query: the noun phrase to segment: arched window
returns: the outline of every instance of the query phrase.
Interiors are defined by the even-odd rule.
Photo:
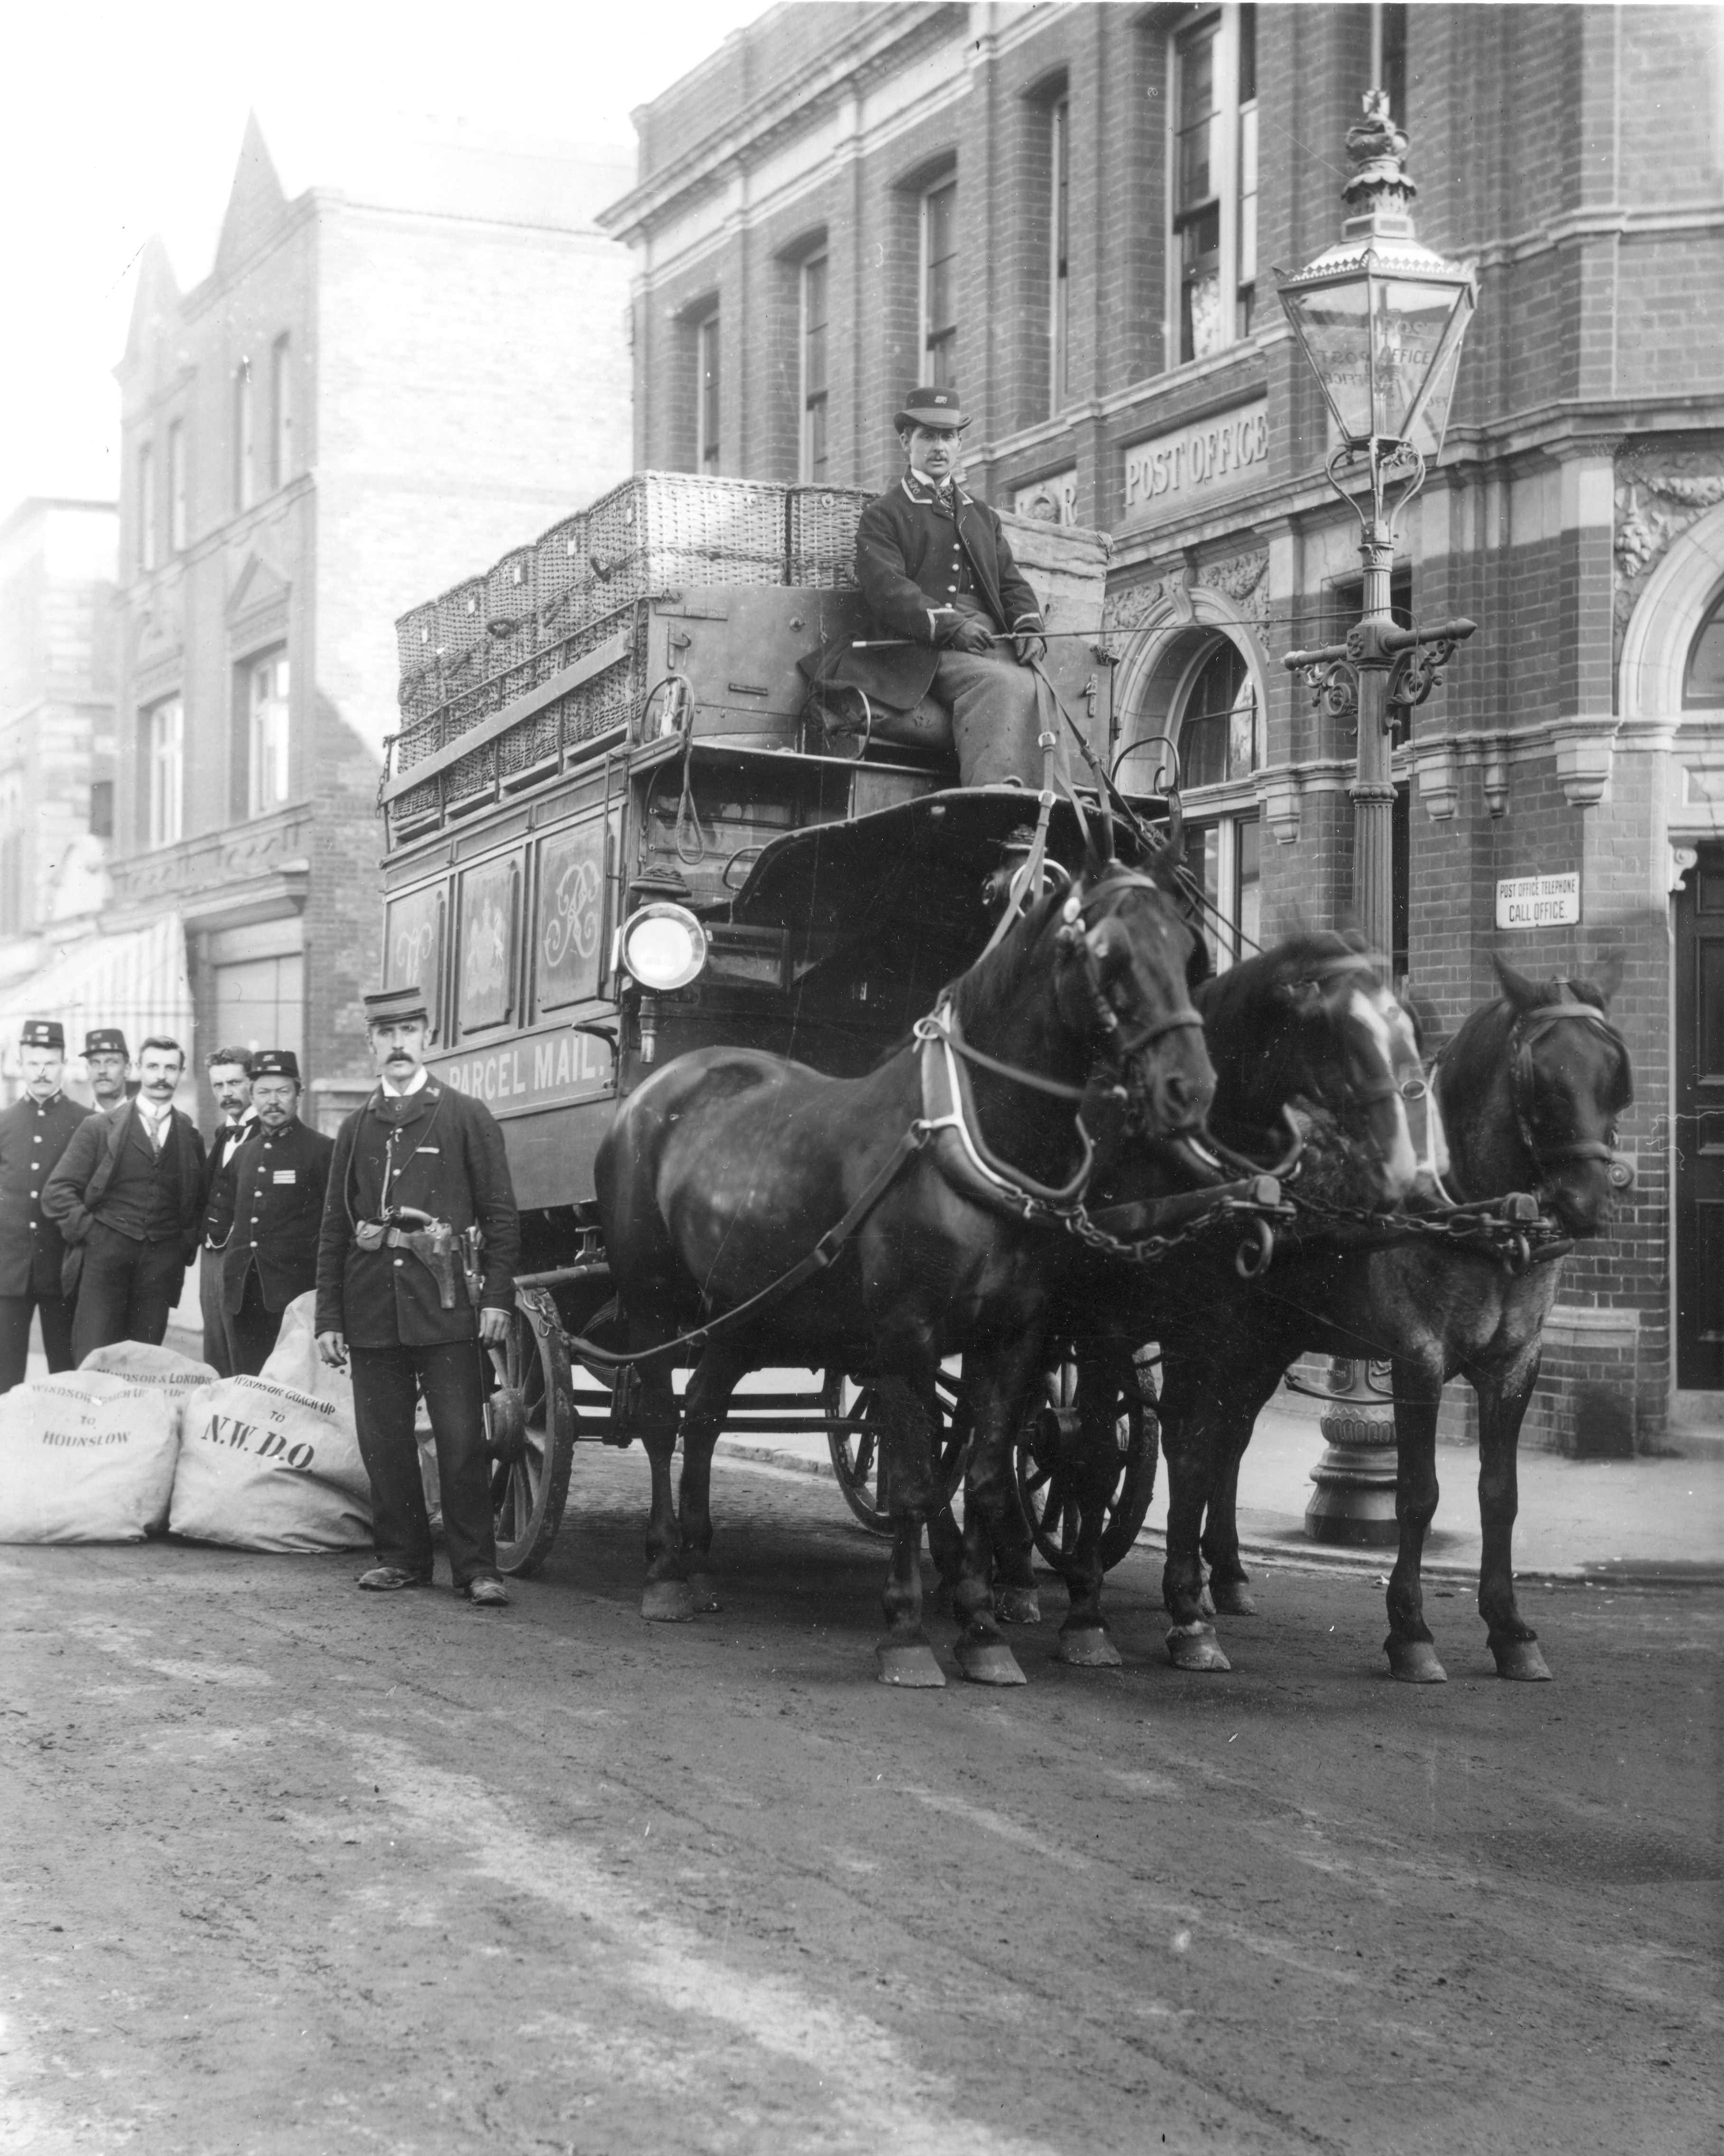
[[[1180,756],[1183,784],[1188,790],[1245,778],[1257,768],[1261,760],[1260,724],[1255,687],[1243,654],[1229,638],[1218,636],[1188,675],[1177,707],[1175,736]]]
[[[1724,707],[1724,592],[1716,597],[1691,647],[1684,677],[1683,701],[1686,707]]]

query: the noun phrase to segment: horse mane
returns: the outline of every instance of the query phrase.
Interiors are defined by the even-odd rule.
[[[1319,978],[1336,963],[1364,953],[1363,938],[1338,932],[1303,929],[1256,956],[1239,962],[1222,973],[1213,975],[1193,991],[1193,998],[1203,1016],[1206,1028],[1217,1040],[1259,1029],[1280,1029],[1285,1023],[1285,1009],[1279,1001],[1283,991],[1301,982]]]
[[[1299,1100],[1314,1103],[1322,1097],[1326,1080],[1333,1080],[1308,1053],[1309,1039],[1295,991],[1302,984],[1320,983],[1367,952],[1357,933],[1302,928],[1285,940],[1202,983],[1193,995],[1204,1023],[1219,1081],[1215,1112],[1221,1120],[1269,1128],[1281,1102]]]

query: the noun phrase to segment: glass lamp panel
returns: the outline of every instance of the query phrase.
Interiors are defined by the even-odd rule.
[[[1355,282],[1338,283],[1282,294],[1293,326],[1344,437],[1350,440],[1364,440],[1372,433],[1373,424],[1368,326],[1368,282],[1362,277]]]
[[[1409,419],[1426,382],[1444,354],[1445,331],[1465,289],[1446,281],[1440,284],[1413,279],[1373,277],[1372,283],[1374,433],[1396,439],[1407,438]]]

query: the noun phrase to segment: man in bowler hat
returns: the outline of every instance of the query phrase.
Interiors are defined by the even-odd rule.
[[[64,1029],[58,1021],[31,1019],[23,1026],[19,1053],[25,1091],[19,1101],[0,1114],[0,1394],[21,1383],[26,1373],[33,1313],[39,1316],[43,1345],[50,1373],[73,1368],[73,1303],[61,1291],[64,1247],[57,1224],[45,1214],[41,1201],[45,1182],[89,1111],[60,1091],[65,1055]]]
[[[444,1521],[454,1588],[478,1606],[498,1608],[509,1601],[497,1570],[484,1414],[485,1347],[507,1339],[520,1245],[519,1224],[500,1129],[482,1103],[443,1085],[424,1069],[429,1013],[417,987],[367,996],[367,1035],[379,1086],[341,1127],[330,1168],[318,1260],[316,1322],[319,1350],[329,1363],[352,1368],[357,1435],[372,1491],[377,1563],[358,1578],[361,1588],[385,1592],[430,1583],[434,1556],[414,1431],[415,1394],[423,1391],[436,1445]],[[428,1253],[428,1224],[459,1238],[475,1226],[482,1234],[480,1306],[475,1312],[459,1275],[440,1281]]]
[[[69,1245],[62,1278],[77,1288],[72,1350],[80,1364],[94,1349],[127,1338],[160,1345],[200,1238],[205,1150],[195,1124],[172,1104],[184,1070],[184,1050],[172,1039],[155,1035],[141,1044],[139,1095],[83,1121],[43,1188],[43,1204]]]
[[[114,1027],[88,1029],[82,1053],[95,1110],[104,1113],[131,1097],[126,1083],[131,1056],[123,1031]]]
[[[249,1051],[239,1046],[218,1047],[207,1060],[207,1076],[221,1120],[209,1142],[202,1201],[206,1215],[219,1177],[239,1148],[258,1129],[258,1119],[252,1105],[252,1058]],[[221,1251],[210,1246],[207,1235],[199,1255],[199,1283],[203,1360],[224,1378],[233,1373],[223,1302],[223,1258]]]
[[[230,1374],[257,1375],[274,1348],[288,1303],[316,1286],[318,1247],[333,1141],[300,1121],[300,1081],[297,1058],[291,1050],[265,1050],[250,1059],[253,1128],[217,1177],[205,1220],[206,1257],[213,1256],[219,1269],[220,1306],[226,1332],[225,1354]]]
[[[1042,784],[1041,706],[1033,664],[1046,654],[1043,620],[1035,593],[1019,572],[997,514],[960,485],[962,430],[969,424],[954,388],[917,388],[893,416],[906,465],[900,480],[863,510],[856,539],[856,572],[879,638],[896,641],[897,648],[843,653],[828,676],[891,711],[909,711],[926,699],[948,711],[963,786],[1016,782],[1031,788]],[[1059,732],[1058,712],[1047,699],[1047,725]],[[1055,746],[1055,768],[1063,777],[1064,742]]]

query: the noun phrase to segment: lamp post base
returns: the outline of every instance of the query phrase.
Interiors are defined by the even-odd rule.
[[[1327,1449],[1310,1476],[1316,1486],[1305,1512],[1306,1532],[1311,1540],[1327,1544],[1360,1547],[1393,1547],[1399,1540],[1395,1505],[1398,1455],[1392,1409],[1372,1381],[1373,1365],[1337,1357],[1331,1365],[1329,1391],[1333,1403],[1319,1421]]]

